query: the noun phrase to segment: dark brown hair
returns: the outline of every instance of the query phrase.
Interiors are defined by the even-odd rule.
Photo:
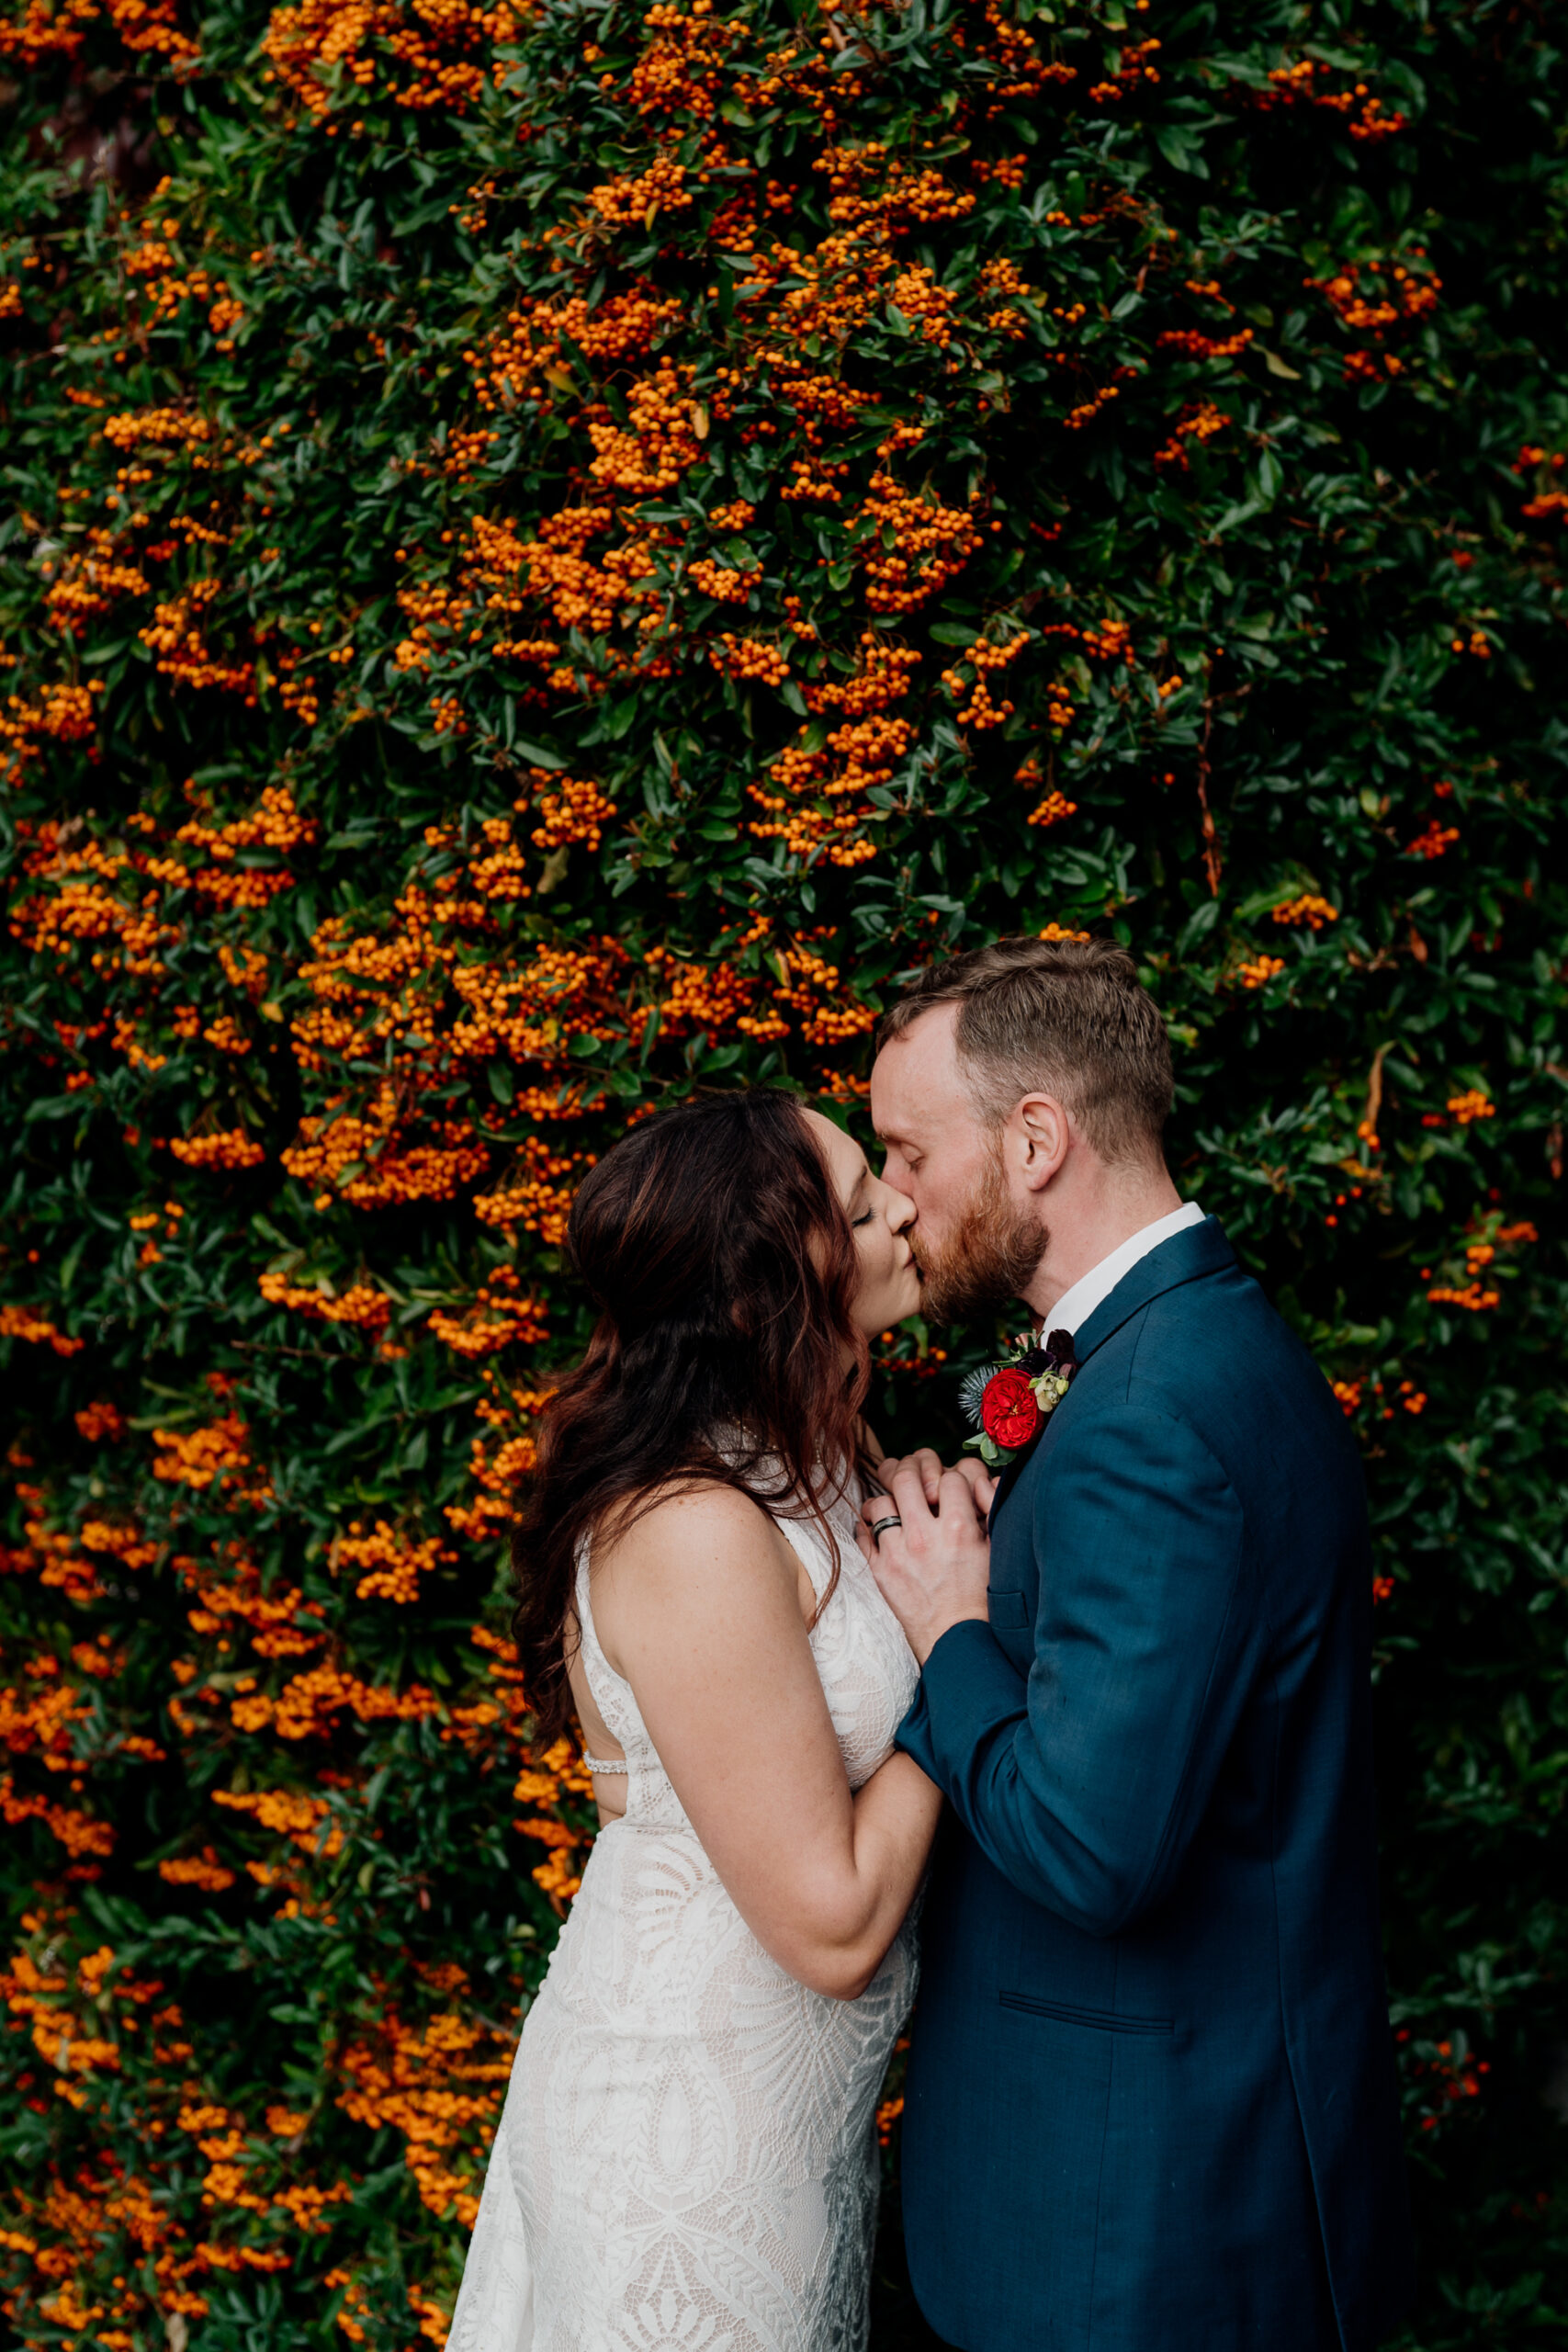
[[[1163,1019],[1125,949],[1107,941],[1021,937],[1004,939],[928,967],[892,1006],[878,1029],[878,1048],[904,1035],[924,1012],[946,1002],[960,1006],[953,1038],[978,1116],[998,1126],[1025,1094],[1037,1090],[1054,1093],[1078,1122],[1094,1152],[1110,1163],[1158,1159],[1174,1094],[1169,1045]]]
[[[585,1359],[560,1380],[542,1413],[537,1462],[512,1545],[518,1593],[514,1627],[527,1698],[543,1738],[558,1732],[570,1704],[564,1648],[580,1544],[615,1512],[619,1532],[664,1495],[709,1484],[740,1489],[773,1512],[819,1521],[855,1462],[869,1353],[850,1316],[859,1275],[852,1229],[799,1107],[788,1094],[759,1089],[683,1104],[633,1128],[587,1175],[574,1201],[568,1235],[569,1256],[600,1313]]]

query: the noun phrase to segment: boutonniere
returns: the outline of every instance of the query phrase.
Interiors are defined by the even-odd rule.
[[[1066,1392],[1077,1369],[1073,1333],[1057,1329],[1042,1343],[1032,1331],[1019,1335],[1002,1363],[969,1375],[961,1390],[962,1404],[976,1426],[976,1434],[966,1442],[965,1450],[976,1450],[988,1471],[998,1473],[1032,1444]]]

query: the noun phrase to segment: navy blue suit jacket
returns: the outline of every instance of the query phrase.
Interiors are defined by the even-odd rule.
[[[951,1801],[926,1905],[922,1983],[912,2033],[902,2143],[906,2236],[913,2286],[937,2333],[972,2352],[1362,2352],[1392,2329],[1408,2296],[1411,2238],[1378,1919],[1370,1703],[1371,1560],[1360,1461],[1331,1389],[1209,1220],[1172,1236],[1134,1267],[1076,1334],[1079,1372],[1032,1453],[1009,1466],[993,1509],[989,1623],[961,1622],[937,1643],[898,1739]]]

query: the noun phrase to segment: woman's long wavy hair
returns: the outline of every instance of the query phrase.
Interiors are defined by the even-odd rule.
[[[741,1489],[772,1513],[823,1519],[860,1453],[860,1409],[869,1378],[868,1350],[850,1314],[859,1276],[852,1231],[799,1106],[787,1094],[760,1089],[703,1100],[658,1114],[616,1143],[581,1183],[570,1216],[568,1254],[600,1313],[586,1357],[558,1384],[542,1413],[537,1463],[512,1544],[518,1596],[514,1627],[526,1692],[542,1737],[558,1733],[570,1703],[565,1657],[579,1545],[613,1514],[619,1533],[662,1496],[708,1484]]]

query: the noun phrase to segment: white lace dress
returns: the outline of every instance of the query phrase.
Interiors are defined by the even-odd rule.
[[[542,1986],[527,2016],[491,2157],[450,2335],[450,2352],[864,2352],[878,2175],[874,2109],[886,2063],[916,1990],[916,1945],[908,1920],[862,1997],[844,2003],[805,1989],[767,1954],[746,1926],[705,1854],[643,1726],[630,1686],[611,1670],[595,1638],[585,1557],[576,1582],[583,1660],[594,1702],[629,1763],[626,1815],[601,1829]],[[853,1504],[832,1512],[840,1576],[810,1638],[852,1787],[859,1788],[886,1758],[917,1682],[917,1664],[853,1542]],[[833,1563],[811,1521],[779,1521],[821,1597]]]

